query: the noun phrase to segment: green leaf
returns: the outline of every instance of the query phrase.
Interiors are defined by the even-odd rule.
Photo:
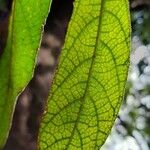
[[[12,13],[10,18],[9,29],[9,33],[7,43],[4,54],[0,58],[0,150],[5,142],[9,130],[13,112],[14,107],[18,96],[26,85],[27,85],[30,80],[32,76],[35,63],[35,59],[39,45],[40,41],[41,33],[43,29],[43,24],[48,13],[50,4],[50,0],[43,0],[45,1],[37,0],[14,0],[12,8]]]
[[[85,150],[98,150],[101,145],[103,144],[111,129],[115,119],[116,118],[123,98],[129,63],[130,37],[130,25],[128,5],[127,0],[76,0],[74,4],[74,12],[69,27],[64,48],[63,48],[59,64],[49,98],[47,109],[43,118],[40,130],[39,141],[40,148],[43,150],[47,149],[54,150],[74,150],[78,149]]]

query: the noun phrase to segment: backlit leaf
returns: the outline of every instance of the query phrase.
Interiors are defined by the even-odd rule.
[[[49,149],[52,150],[98,150],[105,141],[114,123],[123,98],[129,63],[130,37],[130,25],[128,5],[127,0],[76,0],[74,4],[74,10],[68,31],[64,48],[63,48],[58,67],[50,94],[47,106],[47,110],[43,118],[40,131],[39,140],[40,149],[45,150]]]
[[[0,58],[0,150],[4,144],[9,130],[13,112],[17,97],[30,80],[31,79],[34,67],[36,54],[39,47],[41,33],[43,29],[42,26],[48,13],[50,2],[50,0],[43,0],[45,1],[37,0],[14,0],[12,8],[12,13],[10,18],[9,29],[9,33],[7,43],[7,45],[3,54]]]

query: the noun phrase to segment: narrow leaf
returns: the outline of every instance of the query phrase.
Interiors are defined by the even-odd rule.
[[[9,33],[7,43],[7,45],[3,54],[0,58],[0,150],[4,144],[9,130],[13,112],[17,97],[30,80],[32,76],[33,71],[35,62],[35,59],[39,45],[40,41],[41,33],[43,29],[43,24],[46,17],[48,13],[50,2],[50,0],[43,0],[45,1],[37,0],[14,0],[12,8],[12,13],[10,18],[9,29]]]
[[[121,103],[123,98],[128,69],[129,60],[130,38],[130,29],[128,3],[127,0],[94,0],[90,1],[86,0],[76,0],[74,4],[74,12],[69,27],[64,48],[63,48],[58,68],[49,98],[47,111],[44,116],[41,126],[39,138],[40,149],[63,150],[61,149],[70,150],[74,150],[78,149],[87,150],[98,150],[102,144],[103,144],[111,129],[118,112]]]

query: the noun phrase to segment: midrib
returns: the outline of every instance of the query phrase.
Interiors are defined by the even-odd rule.
[[[72,140],[76,129],[79,122],[80,116],[80,114],[81,112],[86,99],[87,92],[89,88],[90,78],[91,80],[92,70],[96,54],[96,52],[99,40],[101,27],[102,16],[102,12],[104,5],[104,0],[101,0],[99,15],[99,20],[97,32],[95,47],[93,53],[91,63],[89,70],[87,81],[84,94],[83,93],[83,97],[81,103],[81,107],[80,105],[79,110],[76,121],[75,122],[74,127],[71,134],[70,138],[67,145],[66,146],[66,150],[68,149],[70,144]]]

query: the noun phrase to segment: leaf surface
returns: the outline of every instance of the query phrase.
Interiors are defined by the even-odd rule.
[[[43,0],[45,1],[37,0],[14,0],[12,8],[12,12],[10,18],[9,29],[9,33],[7,43],[7,45],[3,54],[0,58],[0,150],[4,144],[9,130],[13,112],[17,97],[30,80],[32,76],[35,62],[35,58],[38,50],[41,36],[41,33],[43,29],[43,24],[48,13],[50,4],[50,0]]]
[[[46,112],[44,115],[40,129],[39,140],[40,149],[45,150],[49,149],[52,150],[98,150],[105,141],[109,133],[116,118],[123,98],[129,63],[130,37],[130,25],[128,5],[127,0],[76,0],[74,4],[74,10],[71,21],[69,26],[65,44],[60,57],[60,61],[56,73],[54,81],[49,98]]]

